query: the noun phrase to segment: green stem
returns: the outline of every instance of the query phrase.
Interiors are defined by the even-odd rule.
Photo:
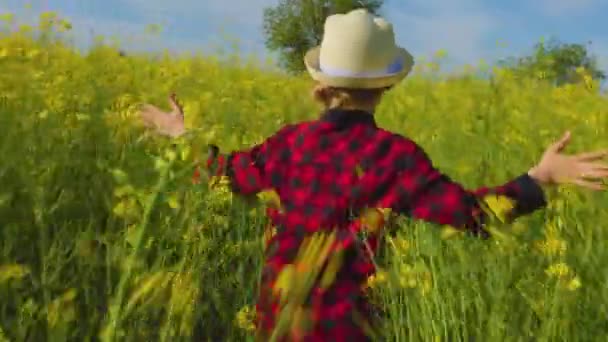
[[[105,342],[113,342],[115,338],[115,334],[120,322],[122,305],[124,300],[127,282],[131,278],[132,268],[141,248],[146,229],[150,220],[151,213],[158,198],[168,181],[169,172],[174,164],[176,159],[170,161],[162,170],[154,191],[150,194],[144,209],[143,217],[134,242],[134,248],[127,259],[125,275],[120,277],[117,293],[114,302],[110,305],[109,318],[109,323],[106,324],[106,330],[101,338]]]

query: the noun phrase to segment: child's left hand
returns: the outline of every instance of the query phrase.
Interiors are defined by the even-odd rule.
[[[567,132],[560,140],[548,147],[537,166],[531,169],[528,174],[541,185],[562,184],[569,183],[594,190],[607,190],[606,181],[608,179],[608,164],[599,162],[608,156],[608,150],[593,152],[582,153],[575,155],[566,155],[561,153],[570,141],[570,132]]]
[[[169,114],[165,112],[155,106],[148,104],[143,105],[140,112],[140,116],[145,126],[156,129],[157,133],[174,138],[176,138],[182,135],[186,132],[184,122],[184,115],[182,107],[178,103],[175,94],[172,94],[169,99],[172,110]]]

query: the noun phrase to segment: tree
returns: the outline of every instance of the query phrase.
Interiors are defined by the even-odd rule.
[[[269,50],[279,52],[281,66],[289,72],[296,73],[304,71],[303,57],[307,50],[319,44],[322,38],[325,19],[330,15],[338,13],[345,13],[356,8],[365,8],[376,15],[383,4],[383,0],[281,0],[278,6],[264,9],[264,32],[266,39],[266,46]]]
[[[588,50],[588,44],[577,44],[560,42],[559,40],[553,39],[546,43],[542,41],[535,45],[533,54],[523,57],[515,59],[511,59],[507,64],[515,70],[519,72],[538,75],[551,82],[557,85],[580,82],[584,79],[584,75],[590,76],[592,79],[602,81],[606,79],[606,73],[600,70],[595,56],[590,54]],[[584,74],[581,74],[581,69],[584,69]]]

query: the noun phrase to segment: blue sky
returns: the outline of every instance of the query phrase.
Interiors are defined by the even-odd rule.
[[[383,9],[383,15],[394,24],[398,42],[418,57],[431,55],[440,48],[448,51],[450,67],[468,63],[475,63],[481,59],[492,61],[502,57],[528,52],[540,38],[554,36],[568,42],[592,42],[591,49],[598,57],[602,67],[608,70],[608,0],[512,0],[508,1],[488,0],[386,0]],[[13,11],[21,20],[31,22],[41,11],[52,10],[72,21],[74,28],[74,41],[80,46],[85,47],[91,42],[91,32],[108,36],[118,36],[126,49],[138,49],[153,50],[167,48],[173,51],[205,50],[211,51],[220,46],[227,46],[225,37],[239,39],[241,51],[266,56],[262,33],[262,8],[276,4],[279,0],[30,0],[31,10],[24,9],[25,0],[0,0],[0,12]],[[144,32],[146,24],[163,24],[164,30],[159,37],[146,36]],[[504,42],[508,46],[500,47],[496,42]]]

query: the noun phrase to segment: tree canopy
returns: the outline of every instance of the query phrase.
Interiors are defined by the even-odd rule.
[[[542,41],[535,45],[533,53],[527,56],[509,59],[505,64],[517,71],[527,73],[534,73],[547,80],[557,85],[569,83],[574,83],[582,81],[585,75],[590,76],[592,79],[601,81],[606,78],[606,73],[599,68],[596,57],[590,53],[588,48],[591,43],[586,44],[574,43],[565,43],[555,39],[546,42]]]
[[[378,14],[383,2],[382,0],[281,0],[277,6],[264,9],[264,32],[266,40],[266,47],[271,51],[279,52],[280,64],[287,72],[297,73],[304,70],[303,57],[307,50],[321,43],[325,20],[330,14],[343,13],[359,8],[367,8],[371,13]]]

